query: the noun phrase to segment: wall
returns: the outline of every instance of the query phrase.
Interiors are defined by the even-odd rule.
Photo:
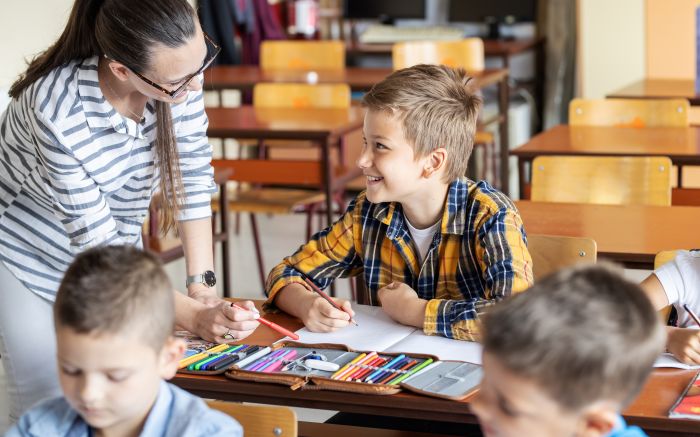
[[[645,0],[576,0],[579,12],[578,21],[578,95],[587,98],[602,98],[607,94],[645,76]],[[671,4],[676,1],[661,0]]]
[[[646,71],[648,77],[655,78],[690,79],[695,77],[696,62],[695,41],[695,10],[700,4],[700,0],[647,0],[646,21],[647,30],[646,41],[647,52]]]

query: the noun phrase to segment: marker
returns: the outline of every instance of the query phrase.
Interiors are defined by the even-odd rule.
[[[202,352],[196,354],[184,359],[180,360],[178,365],[178,369],[184,368],[190,365],[210,356],[210,354],[220,352],[230,347],[228,344],[221,344]]]
[[[307,284],[312,287],[312,289],[335,308],[339,310],[348,313],[343,309],[330,297],[323,291],[313,282],[309,278],[304,276],[304,279]],[[349,321],[356,326],[360,326],[350,317]]]
[[[272,366],[276,363],[280,363],[281,365],[281,360],[285,358],[285,357],[289,355],[293,357],[296,355],[296,350],[286,350],[282,349],[280,354],[269,360],[264,364],[256,369],[254,371],[262,372],[266,372],[266,369]]]
[[[224,354],[230,353],[243,347],[243,345],[235,345],[228,348],[221,352],[208,357],[195,363],[191,364],[186,368],[189,370],[201,370],[202,366],[208,363],[216,360],[220,358]]]
[[[273,363],[262,370],[262,371],[266,373],[270,373],[276,371],[281,368],[283,364],[283,360],[288,359],[293,359],[297,354],[297,350],[290,350],[286,353],[276,358]]]
[[[244,368],[244,370],[255,371],[260,367],[276,357],[281,354],[284,350],[285,349],[281,349],[276,351],[275,351],[248,366]]]
[[[294,340],[299,340],[300,337],[294,332],[290,331],[283,327],[262,317],[258,317],[256,320],[261,323],[278,332],[284,335],[289,337]],[[251,311],[247,309],[240,306],[235,303],[231,303],[232,307],[245,311]]]
[[[241,348],[237,348],[223,353],[217,357],[213,360],[208,362],[201,366],[199,370],[211,370],[212,367],[218,363],[228,360],[233,357],[239,359],[246,356],[248,351],[253,347],[249,345],[241,345],[240,344]]]

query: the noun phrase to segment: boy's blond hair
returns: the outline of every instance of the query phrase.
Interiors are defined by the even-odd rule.
[[[156,351],[160,350],[174,330],[174,298],[171,284],[158,259],[153,255],[130,246],[105,246],[87,250],[77,256],[67,270],[59,288],[54,306],[54,319],[57,327],[68,327],[80,333],[114,334],[133,333]]]
[[[485,316],[483,339],[484,351],[515,375],[531,380],[561,406],[573,412],[597,401],[605,400],[619,402],[623,408],[636,396],[652,369],[652,364],[665,346],[665,332],[651,303],[638,285],[624,279],[619,271],[608,266],[598,264],[578,267],[561,271],[535,284],[532,288],[497,305]]]
[[[404,136],[414,148],[416,158],[422,158],[439,147],[443,147],[447,150],[448,156],[445,175],[448,183],[465,175],[468,161],[472,151],[481,99],[471,92],[469,84],[470,80],[463,69],[454,69],[441,65],[420,64],[394,72],[377,84],[363,97],[362,104],[370,110],[385,112],[400,119]]]

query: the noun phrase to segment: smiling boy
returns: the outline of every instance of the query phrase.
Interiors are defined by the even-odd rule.
[[[474,138],[481,100],[470,91],[465,71],[434,65],[419,65],[395,72],[373,87],[362,100],[367,110],[363,127],[364,145],[358,164],[367,179],[367,190],[352,201],[344,215],[330,227],[322,231],[272,270],[267,282],[268,303],[300,318],[309,330],[325,332],[347,326],[352,310],[350,302],[339,300],[344,311],[339,311],[311,291],[303,277],[307,277],[322,287],[328,286],[334,278],[362,275],[368,287],[370,304],[380,304],[387,314],[400,323],[421,328],[425,333],[459,339],[475,340],[478,336],[477,319],[489,306],[514,292],[525,290],[532,282],[532,264],[521,219],[511,200],[484,181],[476,182],[464,178]]]

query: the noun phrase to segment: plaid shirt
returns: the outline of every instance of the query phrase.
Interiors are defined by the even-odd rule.
[[[399,203],[370,203],[363,192],[354,199],[342,217],[330,227],[316,234],[292,256],[286,258],[270,272],[267,282],[267,304],[271,306],[277,292],[289,283],[300,283],[308,289],[301,274],[306,275],[322,288],[328,286],[334,278],[363,275],[369,291],[369,303],[378,305],[377,290],[394,281],[405,283],[413,288],[420,298],[428,300],[423,327],[425,334],[468,340],[478,340],[478,318],[491,305],[515,292],[526,290],[533,282],[532,261],[526,245],[526,237],[521,218],[511,200],[484,181],[478,183],[462,178],[453,182],[449,188],[443,213],[440,232],[436,232],[424,261],[420,264]]]

